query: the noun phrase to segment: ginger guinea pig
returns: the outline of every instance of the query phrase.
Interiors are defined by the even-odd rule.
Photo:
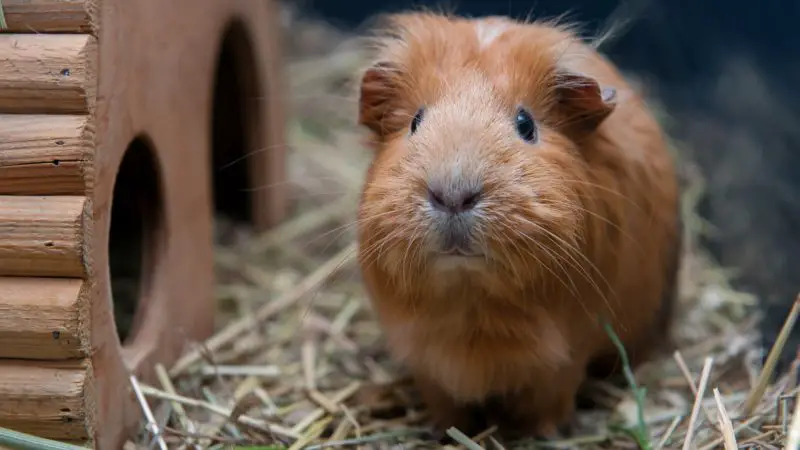
[[[359,206],[359,263],[370,300],[386,336],[390,353],[408,368],[438,430],[452,426],[471,433],[490,420],[514,434],[548,436],[570,420],[577,391],[591,366],[613,371],[619,356],[603,324],[611,325],[635,365],[645,359],[659,341],[666,339],[681,240],[676,173],[662,131],[645,105],[611,64],[566,28],[549,22],[523,23],[497,17],[470,19],[427,13],[392,14],[377,37],[378,59],[364,72],[360,87],[359,122],[369,130],[374,154]]]

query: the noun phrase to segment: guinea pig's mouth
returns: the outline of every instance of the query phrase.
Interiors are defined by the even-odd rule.
[[[433,262],[436,270],[447,272],[468,270],[466,271],[479,271],[483,269],[487,261],[483,253],[470,252],[458,248],[442,251],[433,252]]]
[[[435,252],[436,255],[441,257],[456,258],[485,258],[485,255],[482,253],[471,252],[464,250],[460,248],[454,248],[443,251],[439,251]]]

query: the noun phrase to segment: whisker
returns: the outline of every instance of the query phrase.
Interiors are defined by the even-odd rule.
[[[550,248],[554,251],[560,250],[565,263],[569,264],[581,278],[591,286],[606,305],[614,318],[616,319],[616,314],[604,292],[582,264],[576,259],[576,255],[580,257],[604,283],[609,292],[613,292],[611,285],[596,265],[577,247],[543,226],[527,219],[522,219],[527,224],[542,233],[542,235],[555,244]],[[520,235],[525,239],[537,246],[542,246],[533,237],[523,234]],[[557,260],[563,260],[560,258],[554,258]]]
[[[624,237],[628,239],[644,254],[644,249],[639,241],[635,239],[619,225],[613,222],[607,218],[595,212],[588,208],[578,204],[572,204],[565,202],[556,202],[550,201],[549,204],[561,206],[575,210],[577,212],[589,215],[593,218],[602,222],[610,226],[617,231]]]

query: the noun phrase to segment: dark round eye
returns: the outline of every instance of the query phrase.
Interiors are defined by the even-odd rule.
[[[413,118],[410,125],[410,133],[413,134],[416,132],[423,119],[424,115],[424,108],[420,108],[416,113]]]
[[[538,138],[537,128],[533,118],[527,110],[520,108],[517,112],[515,123],[516,128],[521,138],[526,141],[531,142],[536,142]]]

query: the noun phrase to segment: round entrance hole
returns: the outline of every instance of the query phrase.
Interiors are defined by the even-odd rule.
[[[162,246],[160,242],[163,228],[163,206],[160,170],[149,139],[138,137],[131,142],[124,155],[115,181],[111,213],[108,256],[112,299],[117,333],[122,344],[127,345],[133,341],[140,326],[154,273]]]
[[[220,47],[213,89],[212,137],[212,176],[215,210],[217,214],[237,222],[251,222],[253,218],[252,192],[253,169],[265,156],[259,128],[262,115],[261,104],[263,95],[258,85],[258,71],[252,43],[244,24],[236,19],[227,26]]]

